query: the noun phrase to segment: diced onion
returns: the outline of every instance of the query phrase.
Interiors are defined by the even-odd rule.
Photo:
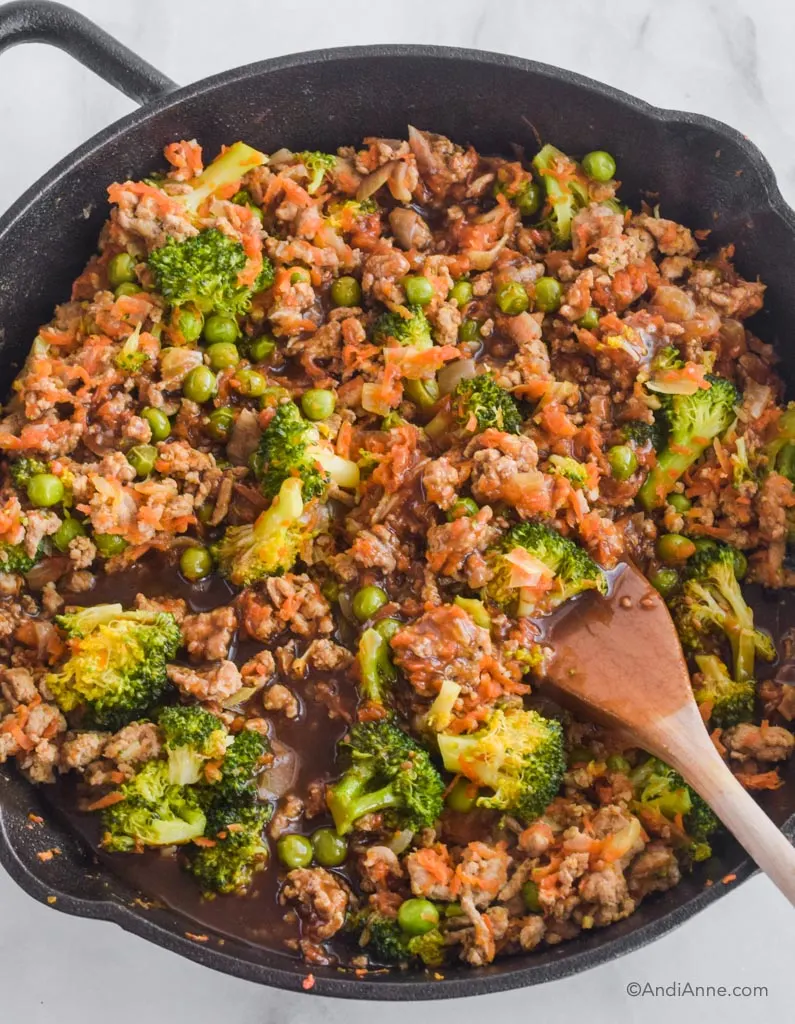
[[[441,395],[450,394],[461,380],[474,378],[476,374],[475,360],[467,358],[454,361],[442,368],[437,375],[437,380]]]

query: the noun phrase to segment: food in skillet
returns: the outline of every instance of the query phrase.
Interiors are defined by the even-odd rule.
[[[709,855],[718,822],[672,769],[587,722],[576,721],[544,698],[544,619],[565,603],[608,591],[610,571],[626,550],[668,601],[692,663],[694,689],[707,727],[741,781],[751,790],[775,789],[793,745],[794,691],[768,678],[778,652],[755,622],[740,581],[791,587],[785,547],[795,528],[795,407],[784,408],[772,350],[743,325],[762,306],[764,286],[736,274],[731,254],[649,208],[633,214],[617,197],[616,163],[607,152],[588,153],[579,163],[547,144],[530,160],[487,157],[411,128],[408,142],[373,138],[337,154],[276,152],[270,158],[238,142],[206,167],[196,141],[167,145],[168,174],[110,186],[111,213],[94,257],[34,344],[0,423],[4,460],[0,513],[3,667],[0,754],[38,784],[72,773],[82,807],[101,819],[101,847],[117,856],[158,848],[191,874],[204,898],[251,898],[264,877],[280,876],[278,913],[294,923],[291,945],[316,964],[330,958],[359,967],[408,963],[436,968],[459,957],[474,966],[620,920]],[[283,773],[287,733],[313,775]],[[342,740],[321,766],[312,758],[326,734]]]

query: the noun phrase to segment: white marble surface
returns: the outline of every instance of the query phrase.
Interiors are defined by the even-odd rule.
[[[404,0],[401,4],[359,0],[264,3],[259,0],[135,0],[75,0],[75,5],[180,83],[265,57],[319,47],[374,42],[424,42],[485,48],[555,63],[608,82],[656,104],[708,113],[732,124],[750,136],[770,158],[786,197],[795,204],[795,64],[793,57],[795,6],[788,0],[574,0],[559,4],[534,0]],[[206,1024],[226,1019],[239,1024],[370,1023],[375,1007],[272,991],[206,971],[108,925],[69,918],[35,904],[0,874],[0,1020],[5,1024],[108,1024]],[[766,879],[756,878],[674,933],[647,948],[583,975],[540,988],[423,1007],[443,1024],[474,1022],[486,1015],[568,1024],[582,1015],[593,1024],[627,1021],[731,1024],[757,1017],[784,1022],[792,1019],[792,965],[795,952],[795,915]],[[48,167],[97,130],[132,109],[132,104],[60,52],[28,45],[0,57],[0,208],[4,208]],[[755,999],[629,997],[624,990],[630,983],[767,986],[768,996]],[[375,1012],[384,1024],[405,1020],[406,1008],[380,1003]]]

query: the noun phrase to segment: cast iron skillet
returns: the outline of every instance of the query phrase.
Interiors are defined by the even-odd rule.
[[[724,124],[697,115],[657,109],[616,90],[567,71],[504,55],[431,46],[370,46],[310,52],[251,64],[181,89],[82,16],[56,3],[22,2],[0,7],[0,49],[28,40],[59,46],[145,106],[91,139],[41,178],[0,220],[0,386],[4,395],[40,324],[65,297],[94,247],[107,211],[105,189],[110,182],[139,177],[161,163],[164,143],[197,137],[209,153],[240,137],[267,152],[281,146],[330,150],[369,135],[404,137],[407,122],[473,144],[483,152],[507,152],[511,143],[534,146],[537,135],[576,155],[601,146],[615,153],[624,185],[622,195],[634,205],[648,192],[661,194],[665,215],[695,227],[712,228],[714,245],[736,241],[740,271],[768,282],[767,314],[754,320],[755,330],[771,341],[788,339],[795,299],[795,213],[783,202],[768,163],[749,141]],[[168,909],[144,909],[133,902],[137,895],[103,869],[57,820],[36,791],[7,765],[0,769],[0,861],[17,882],[38,901],[57,896],[56,908],[76,915],[114,921],[125,929],[219,971],[285,989],[300,989],[308,969],[295,959],[213,934],[203,945],[186,937],[192,922]],[[361,979],[333,968],[313,968],[315,994],[374,999],[427,999],[465,996],[540,983],[584,970],[652,941],[720,897],[728,888],[719,879],[730,873],[744,881],[755,867],[734,843],[728,840],[716,858],[662,897],[650,899],[629,919],[555,948],[506,960],[480,970],[450,967],[441,981],[406,972]],[[767,796],[765,808],[790,837],[795,833],[795,772],[790,772],[789,785]],[[785,376],[795,381],[795,348],[781,345]],[[34,853],[57,845],[63,854],[42,865]],[[31,831],[27,814],[46,812],[47,825]]]

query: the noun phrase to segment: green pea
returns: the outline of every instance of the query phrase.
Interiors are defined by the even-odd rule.
[[[252,362],[257,363],[264,361],[272,356],[276,348],[276,343],[273,339],[266,336],[261,336],[251,341],[248,347],[248,352],[249,358]]]
[[[184,397],[200,405],[209,400],[217,389],[216,377],[208,367],[201,365],[196,367],[187,374],[183,381],[182,389]]]
[[[683,493],[674,492],[668,496],[667,503],[680,513],[685,513],[692,507],[692,503]]]
[[[171,430],[171,425],[169,419],[162,410],[151,407],[147,407],[142,410],[141,415],[144,420],[149,424],[153,441],[162,441],[169,437]]]
[[[185,549],[180,558],[180,571],[185,578],[191,581],[198,581],[206,577],[212,572],[213,564],[212,556],[206,548],[198,546],[193,546]]]
[[[375,623],[373,627],[388,644],[394,636],[404,628],[404,623],[392,617],[387,617],[379,620]]]
[[[93,539],[98,551],[103,557],[108,558],[121,554],[128,546],[128,542],[118,535],[105,533],[94,533]]]
[[[733,552],[735,574],[738,580],[743,580],[747,573],[748,569],[748,562],[747,558],[743,552],[735,548]]]
[[[589,307],[583,315],[577,322],[579,327],[592,331],[598,329],[600,316],[599,311],[594,307]]]
[[[704,537],[701,537],[694,540],[695,549],[697,553],[702,553],[708,551],[715,551],[718,547],[717,543],[712,539]]]
[[[621,755],[610,755],[606,761],[607,766],[609,770],[619,772],[626,774],[631,770],[631,766],[628,760]]]
[[[562,300],[563,290],[561,283],[555,278],[550,276],[542,276],[535,283],[534,305],[537,310],[547,313],[556,312],[559,308]]]
[[[210,366],[213,370],[218,371],[232,367],[237,365],[241,359],[236,345],[229,342],[216,342],[207,348],[207,354]]]
[[[127,454],[127,460],[135,471],[137,476],[143,478],[147,477],[152,472],[158,454],[157,449],[151,445],[137,445],[130,449]]]
[[[424,307],[430,303],[434,295],[434,290],[430,281],[422,275],[409,275],[403,278],[402,283],[406,296],[407,302],[412,305],[416,305]]]
[[[179,309],[176,319],[176,324],[177,328],[184,338],[186,342],[196,342],[201,336],[204,325],[204,318],[202,314],[198,309],[186,308]]]
[[[461,308],[470,302],[473,297],[473,286],[469,280],[462,278],[455,282],[448,296],[449,300]]]
[[[637,456],[633,449],[627,445],[617,445],[610,448],[607,453],[608,461],[613,476],[620,481],[625,481],[631,477],[638,468],[638,461]]]
[[[249,397],[261,397],[265,395],[268,389],[267,379],[263,375],[256,371],[245,368],[238,371],[235,376],[238,383],[239,390],[242,395]]]
[[[338,307],[354,307],[360,304],[362,295],[360,283],[357,279],[351,276],[342,276],[333,281],[330,290],[330,296],[334,305]]]
[[[516,204],[522,217],[529,217],[537,213],[542,204],[542,191],[539,185],[533,181],[529,181],[523,189],[516,195]]]
[[[312,835],[311,842],[315,859],[319,864],[325,867],[336,867],[341,865],[345,862],[348,852],[348,844],[346,839],[338,834],[334,829],[329,827],[319,829]]]
[[[67,551],[72,540],[79,536],[85,536],[86,532],[81,522],[77,519],[72,517],[67,517],[61,524],[56,532],[52,536],[53,545],[61,552]]]
[[[340,584],[336,579],[328,578],[321,586],[321,593],[329,603],[333,604],[338,602],[341,590]]]
[[[217,343],[234,343],[239,335],[239,328],[235,319],[214,314],[205,321],[203,334],[205,341],[210,345]]]
[[[63,500],[65,492],[64,485],[60,478],[50,473],[37,473],[31,477],[27,485],[27,495],[30,501],[34,506],[42,508],[54,506]]]
[[[200,522],[205,525],[209,525],[214,513],[214,504],[211,502],[204,502],[197,511],[197,517]]]
[[[649,578],[652,585],[663,597],[667,597],[675,591],[679,583],[679,576],[676,570],[672,568],[660,568]]]
[[[311,389],[304,393],[301,399],[302,410],[307,419],[317,421],[327,419],[334,411],[336,403],[336,397],[333,391],[325,389]]]
[[[389,599],[385,591],[377,586],[371,585],[362,588],[353,596],[352,609],[356,618],[363,622],[373,617],[377,611],[387,603]]]
[[[230,407],[226,406],[214,410],[209,416],[206,427],[207,433],[215,440],[221,442],[225,442],[228,438],[235,420],[234,410]]]
[[[463,915],[463,909],[459,902],[445,904],[443,911],[445,918],[459,917]]]
[[[423,380],[406,379],[404,382],[404,391],[407,398],[420,408],[427,409],[434,405],[439,400],[440,392],[438,384],[435,378],[431,378]]]
[[[473,499],[468,497],[458,498],[447,512],[447,518],[449,522],[459,518],[476,516],[479,511],[479,507]]]
[[[110,286],[114,289],[125,283],[135,283],[137,280],[135,270],[136,262],[132,256],[125,251],[114,256],[109,262],[107,266],[107,275]]]
[[[125,296],[131,296],[140,293],[142,290],[139,285],[131,282],[123,282],[114,289],[114,297],[119,298]]]
[[[439,923],[439,912],[435,905],[428,900],[417,898],[412,898],[403,902],[398,911],[398,924],[402,931],[411,936],[423,935],[437,927]]]
[[[542,910],[539,898],[539,889],[537,883],[531,880],[527,880],[523,885],[521,891],[522,897],[527,910],[532,913],[538,913]]]
[[[586,331],[595,331],[599,324],[599,310],[593,306],[589,306],[578,320],[577,325],[579,327],[585,328]]]
[[[517,315],[527,310],[530,304],[526,289],[519,281],[504,281],[497,287],[495,296],[498,307],[505,315]]]
[[[277,854],[279,858],[286,867],[292,869],[309,867],[313,858],[313,848],[309,839],[300,835],[291,833],[280,837],[277,843]]]
[[[614,176],[616,172],[616,163],[612,155],[605,151],[593,151],[588,153],[583,157],[582,164],[586,174],[595,181],[602,182],[610,181]]]
[[[657,541],[656,549],[658,556],[664,563],[674,565],[683,563],[695,553],[696,547],[692,540],[681,534],[663,534]]]
[[[308,283],[310,282],[311,278],[309,271],[305,268],[301,267],[296,267],[291,274],[290,279],[290,284],[295,284],[303,282]]]
[[[481,334],[480,324],[477,320],[470,318],[466,318],[462,323],[459,328],[458,336],[460,341],[467,342],[475,342],[480,340]]]
[[[446,796],[446,803],[449,809],[456,812],[467,813],[471,811],[475,808],[478,796],[478,790],[477,786],[467,779],[462,777],[457,780]]]

